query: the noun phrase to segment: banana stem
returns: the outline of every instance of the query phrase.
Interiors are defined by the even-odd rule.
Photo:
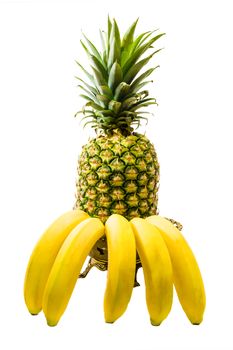
[[[140,284],[137,280],[137,276],[138,270],[141,266],[142,267],[141,263],[137,263],[136,265],[135,276],[134,287],[140,286]]]
[[[85,278],[89,272],[92,268],[93,267],[95,267],[102,271],[106,271],[107,269],[107,262],[103,261],[103,262],[95,260],[94,258],[90,258],[90,260],[88,262],[87,266],[83,272],[79,275],[79,278]]]
[[[183,228],[183,225],[179,222],[173,219],[165,217],[165,219],[169,220],[180,232]]]
[[[102,262],[98,261],[93,258],[90,258],[86,267],[82,273],[80,273],[79,278],[85,278],[93,267],[95,267],[102,271],[106,271],[108,267],[107,264],[108,263],[104,261]],[[136,265],[135,276],[134,287],[140,286],[140,284],[137,280],[137,274],[140,267],[142,266],[140,262],[138,264],[138,261]]]

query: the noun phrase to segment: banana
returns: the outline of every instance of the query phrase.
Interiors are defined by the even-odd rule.
[[[74,227],[90,216],[81,210],[73,210],[64,214],[51,224],[49,228],[44,233],[39,240],[34,249],[29,260],[24,281],[24,298],[28,309],[31,314],[38,314],[42,308],[42,299],[46,283],[51,269],[58,252],[65,239]]]
[[[45,289],[42,303],[42,307],[49,326],[55,326],[59,321],[66,308],[72,293],[81,269],[89,252],[98,239],[100,239],[104,234],[104,224],[97,218],[88,218],[73,229],[64,242],[56,258],[50,273]]]
[[[117,214],[112,214],[105,223],[106,234],[108,247],[108,264],[107,281],[104,298],[104,309],[105,321],[108,323],[112,323],[118,319],[125,311],[130,300],[134,284],[136,261],[136,248],[134,235],[130,224],[128,220],[122,216]]]
[[[158,228],[166,244],[170,254],[173,268],[173,274],[174,282],[178,297],[182,307],[188,318],[192,324],[200,324],[202,321],[205,308],[206,300],[204,286],[201,274],[195,257],[191,249],[179,230],[167,219],[155,215],[147,218],[146,220]]]
[[[136,241],[136,246],[142,265],[144,275],[146,290],[146,299],[148,311],[150,316],[151,324],[158,326],[168,315],[171,309],[173,297],[173,290],[172,267],[168,250],[159,232],[152,224],[141,218],[135,218],[130,221],[133,229]]]

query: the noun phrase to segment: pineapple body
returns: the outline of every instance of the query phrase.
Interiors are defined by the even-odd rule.
[[[76,200],[75,208],[83,210],[91,216],[100,218],[104,223],[111,214],[118,214],[123,215],[129,220],[135,217],[146,217],[157,213],[158,192],[159,178],[159,166],[156,153],[153,145],[144,135],[134,132],[125,137],[119,130],[115,130],[112,135],[101,135],[91,140],[88,144],[84,145],[78,161],[78,170]]]

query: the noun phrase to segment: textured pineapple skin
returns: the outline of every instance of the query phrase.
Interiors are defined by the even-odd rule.
[[[123,136],[120,132],[116,131],[113,135],[101,135],[89,141],[83,148],[78,160],[78,174],[76,184],[76,199],[75,208],[83,210],[93,217],[99,217],[104,223],[111,214],[119,214],[124,216],[129,220],[135,217],[147,217],[157,213],[159,178],[159,165],[156,153],[153,145],[146,136],[135,132],[127,136]]]

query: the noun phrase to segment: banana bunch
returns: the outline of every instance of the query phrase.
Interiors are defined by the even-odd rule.
[[[146,290],[146,301],[151,324],[158,325],[167,317],[172,307],[173,289],[174,284],[181,305],[189,320],[194,324],[201,324],[205,307],[205,291],[199,267],[191,250],[181,233],[168,219],[155,215],[145,219],[135,218],[130,221],[118,214],[111,215],[104,225],[100,219],[91,217],[82,210],[73,210],[64,214],[51,224],[38,241],[31,255],[26,272],[24,284],[24,295],[26,306],[31,314],[37,315],[42,309],[49,326],[57,325],[67,306],[83,265],[92,248],[101,237],[106,236],[108,255],[108,267],[106,288],[104,298],[104,314],[106,322],[113,323],[124,313],[130,300],[134,285],[136,269],[136,252],[138,253],[143,270]]]

